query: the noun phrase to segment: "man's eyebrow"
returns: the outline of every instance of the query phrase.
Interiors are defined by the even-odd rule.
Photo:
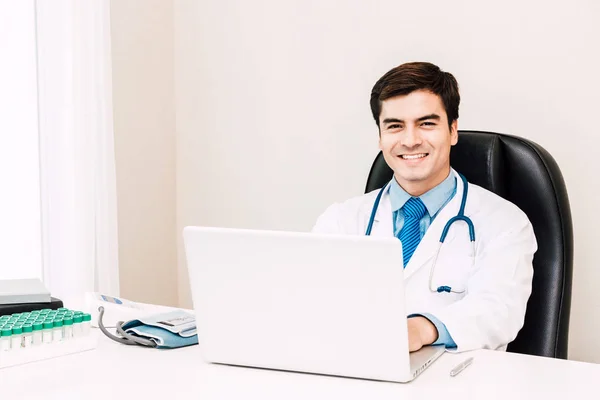
[[[395,123],[404,123],[404,121],[396,118],[387,118],[382,121],[384,123],[382,124]]]

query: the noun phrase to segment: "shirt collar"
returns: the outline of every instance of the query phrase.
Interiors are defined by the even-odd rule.
[[[419,197],[423,202],[427,209],[429,216],[432,217],[437,214],[437,213],[448,200],[454,191],[456,186],[456,180],[451,170],[447,178],[436,186],[420,196]],[[389,192],[392,211],[396,211],[402,208],[408,199],[412,197],[400,186],[394,178],[392,178]]]

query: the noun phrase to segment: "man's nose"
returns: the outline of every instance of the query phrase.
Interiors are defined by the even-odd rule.
[[[406,128],[404,134],[403,134],[401,139],[401,143],[403,146],[411,148],[419,145],[422,143],[422,139],[417,129],[410,127]]]

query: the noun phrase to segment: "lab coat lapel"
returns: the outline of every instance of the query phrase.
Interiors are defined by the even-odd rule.
[[[391,204],[388,189],[382,196],[376,212],[371,233],[372,236],[379,237],[393,237],[394,232],[393,225],[393,218],[391,208]],[[372,204],[367,211],[365,209],[365,214],[369,217],[372,210]]]
[[[432,259],[439,247],[439,240],[445,225],[451,218],[458,214],[460,207],[463,191],[463,185],[462,181],[456,172],[452,170],[457,180],[457,190],[455,195],[451,201],[440,211],[422,239],[405,269],[404,277],[407,279],[414,273]],[[451,230],[445,240],[445,244],[452,241],[453,230]]]

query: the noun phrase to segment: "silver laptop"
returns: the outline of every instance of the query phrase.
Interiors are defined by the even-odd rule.
[[[410,382],[445,351],[442,346],[428,346],[417,352],[409,353],[408,346],[401,242],[396,239],[357,236],[197,227],[185,227],[183,234],[193,300],[197,321],[199,348],[206,362],[397,382]]]

